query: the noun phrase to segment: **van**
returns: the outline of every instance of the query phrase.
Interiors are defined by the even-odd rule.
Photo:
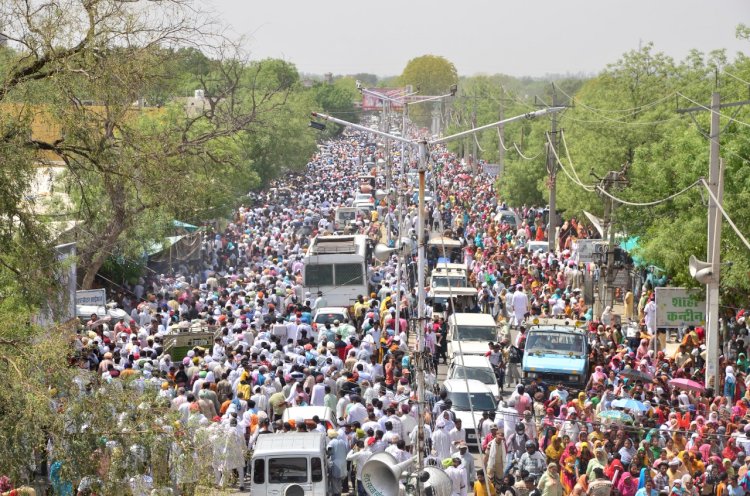
[[[251,494],[261,494],[271,496],[284,496],[289,494],[311,496],[327,496],[328,477],[326,450],[326,435],[319,432],[308,432],[306,433],[289,433],[260,435],[257,439],[251,461]]]
[[[464,354],[465,355],[483,355],[489,350],[488,343],[497,341],[498,331],[494,318],[490,314],[476,313],[453,313],[448,320],[448,358],[452,360],[454,355]]]
[[[340,206],[335,209],[334,220],[335,229],[339,231],[344,230],[347,226],[351,226],[355,224],[357,217],[358,209],[354,207],[348,207]]]

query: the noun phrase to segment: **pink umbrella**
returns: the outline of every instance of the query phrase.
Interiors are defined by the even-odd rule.
[[[683,378],[671,379],[673,380],[668,381],[668,385],[681,389],[690,391],[701,392],[705,391],[705,386],[695,381],[689,379]]]

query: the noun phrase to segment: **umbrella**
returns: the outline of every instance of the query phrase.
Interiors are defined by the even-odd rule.
[[[601,412],[597,414],[597,417],[604,420],[610,420],[622,422],[632,422],[633,418],[629,415],[622,411],[618,410],[606,410]]]
[[[626,368],[618,373],[623,377],[629,378],[635,381],[640,381],[644,382],[649,383],[653,381],[653,376],[646,372],[641,371],[637,369]]]
[[[668,381],[668,385],[681,389],[690,391],[701,392],[705,391],[705,386],[695,381],[689,379],[683,378],[671,379],[673,380]]]
[[[632,398],[623,398],[615,400],[611,403],[613,407],[621,408],[634,411],[646,411],[649,409],[643,402],[636,400]]]

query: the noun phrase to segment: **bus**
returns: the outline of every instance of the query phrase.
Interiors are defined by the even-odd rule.
[[[366,235],[353,235],[349,236],[316,236],[312,241],[303,260],[303,287],[314,297],[321,291],[326,301],[326,306],[348,307],[354,304],[358,295],[366,296],[369,292],[368,282],[369,280],[368,267],[371,256],[371,249]]]

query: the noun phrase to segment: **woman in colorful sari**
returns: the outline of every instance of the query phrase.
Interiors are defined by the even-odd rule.
[[[621,496],[634,496],[638,489],[639,475],[639,468],[635,465],[631,465],[630,469],[624,473],[617,484],[617,488]]]
[[[564,493],[567,495],[571,493],[576,482],[576,478],[575,465],[578,453],[574,444],[570,442],[565,451],[561,456],[563,463],[561,473],[561,480],[564,489]]]
[[[571,496],[586,496],[588,492],[588,481],[586,475],[581,475],[577,480],[571,493]]]
[[[553,435],[549,444],[545,450],[548,462],[555,462],[562,466],[561,458],[565,448],[562,443],[562,440],[558,434]]]

